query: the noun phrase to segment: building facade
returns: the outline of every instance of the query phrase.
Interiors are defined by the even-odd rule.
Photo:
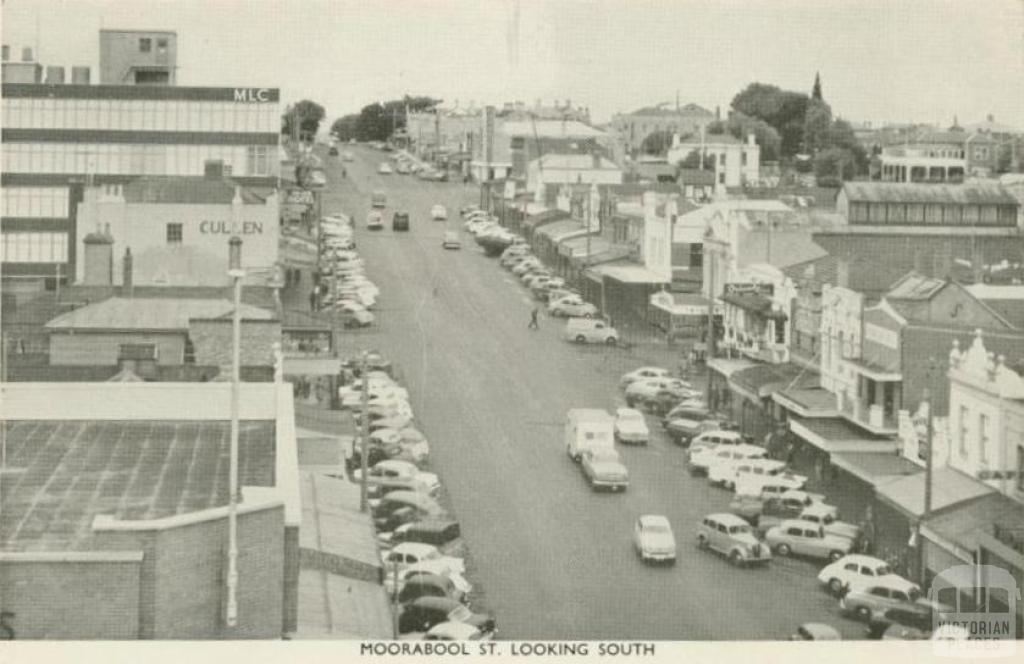
[[[3,85],[3,210],[2,257],[4,277],[70,280],[77,272],[77,249],[81,235],[94,229],[80,229],[76,221],[86,186],[123,185],[141,176],[203,176],[209,161],[222,161],[225,173],[242,186],[271,190],[278,188],[279,164],[277,159],[280,127],[279,90],[271,88],[213,88],[154,86],[66,85]]]
[[[614,115],[611,126],[615,133],[619,145],[625,154],[634,155],[641,150],[644,142],[650,135],[658,133],[677,134],[684,136],[691,134],[698,134],[716,120],[714,113],[696,104],[691,103],[677,108],[664,104],[659,106],[642,108],[630,113]]]
[[[111,85],[176,85],[177,55],[177,33],[170,31],[142,31],[101,29],[100,34],[100,84]]]
[[[683,161],[694,151],[703,155],[705,164],[712,163],[715,167],[716,187],[741,187],[748,183],[756,183],[760,178],[760,149],[751,133],[745,142],[729,134],[705,135],[703,140],[699,137],[680,138],[678,134],[673,137],[672,147],[668,151],[668,163],[677,164]]]

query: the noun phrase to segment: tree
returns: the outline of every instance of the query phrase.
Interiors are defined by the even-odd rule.
[[[308,99],[304,99],[288,107],[282,117],[282,134],[293,135],[293,122],[298,118],[298,130],[300,140],[312,140],[318,131],[320,123],[325,118],[325,109],[320,105]]]
[[[829,147],[845,149],[850,152],[854,160],[857,174],[867,174],[870,161],[867,151],[857,138],[852,126],[848,121],[838,118],[833,121],[828,132],[826,142]]]
[[[679,168],[690,169],[701,169],[701,159],[700,150],[695,149],[690,151],[678,164]],[[716,170],[713,156],[704,159],[704,163],[703,170],[712,171]]]
[[[791,156],[800,151],[803,140],[805,116],[810,99],[806,94],[783,90],[776,86],[760,83],[752,83],[732,99],[732,109],[745,115],[765,121],[777,131],[781,139],[780,151],[782,156]]]
[[[657,131],[645,137],[641,145],[641,152],[650,155],[665,155],[672,144],[673,133],[667,131]]]
[[[359,115],[355,114],[349,114],[335,120],[331,127],[331,134],[341,141],[347,141],[351,139],[357,138],[356,130],[358,122]]]
[[[406,95],[400,99],[374,103],[363,107],[356,118],[354,128],[355,137],[362,141],[387,141],[394,132],[405,127],[406,123],[405,117],[406,111],[415,112],[428,111],[436,107],[443,100],[424,96],[412,96]]]
[[[840,186],[842,181],[854,179],[858,171],[856,161],[852,152],[845,148],[832,147],[820,152],[814,157],[814,171],[816,179],[818,185],[827,187]]]
[[[803,126],[803,146],[805,152],[814,155],[820,150],[830,146],[829,135],[832,128],[832,113],[830,107],[820,100],[810,100],[806,110]]]
[[[820,72],[816,72],[815,79],[812,90],[811,99],[817,101],[823,101],[821,84],[820,77]]]

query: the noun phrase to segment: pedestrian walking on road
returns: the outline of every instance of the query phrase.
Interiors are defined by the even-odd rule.
[[[528,325],[528,329],[539,330],[538,315],[538,310],[535,306],[531,312],[531,317],[530,321]]]

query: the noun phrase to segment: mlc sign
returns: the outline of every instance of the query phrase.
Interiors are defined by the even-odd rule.
[[[250,102],[265,103],[271,101],[269,88],[236,88],[234,91],[234,101],[239,102]]]

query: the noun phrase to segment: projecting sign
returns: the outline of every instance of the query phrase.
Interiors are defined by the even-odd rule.
[[[774,285],[770,283],[726,283],[724,289],[726,293],[733,294],[759,294],[768,297],[774,296]]]
[[[871,323],[865,323],[864,330],[864,339],[868,340],[894,350],[898,350],[899,342],[898,333],[896,332]]]
[[[272,97],[270,89],[266,88],[234,88],[234,101],[239,102],[244,102],[267,103],[275,101]]]

